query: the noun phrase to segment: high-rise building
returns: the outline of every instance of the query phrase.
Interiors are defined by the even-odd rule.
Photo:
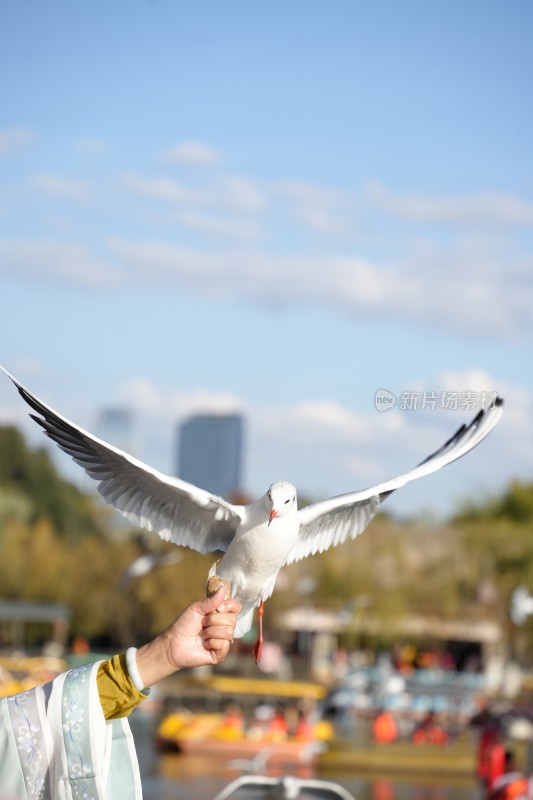
[[[180,478],[226,499],[230,498],[241,489],[241,474],[243,423],[242,415],[237,414],[200,414],[190,418],[181,425],[179,431],[178,458],[178,467],[177,472]]]
[[[137,455],[138,445],[135,430],[134,416],[131,410],[127,408],[115,407],[107,407],[100,411],[97,428],[97,434],[100,438],[118,448],[132,455]]]

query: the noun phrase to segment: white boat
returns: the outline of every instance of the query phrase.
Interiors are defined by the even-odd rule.
[[[313,797],[319,800],[355,800],[352,794],[339,784],[331,781],[309,778],[300,778],[289,776],[278,778],[262,775],[244,775],[235,779],[216,795],[212,800],[227,800],[241,798],[254,798],[258,800],[297,800],[301,797]]]

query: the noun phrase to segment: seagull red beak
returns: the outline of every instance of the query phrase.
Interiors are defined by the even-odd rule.
[[[277,511],[274,509],[272,509],[270,513],[269,518],[268,524],[269,526],[272,521],[277,515]]]

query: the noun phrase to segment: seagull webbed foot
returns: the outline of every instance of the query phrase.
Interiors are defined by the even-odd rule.
[[[257,641],[253,649],[256,665],[260,662],[261,658],[263,642],[263,636],[262,623],[264,611],[264,601],[261,599],[258,609],[259,629],[259,633]]]

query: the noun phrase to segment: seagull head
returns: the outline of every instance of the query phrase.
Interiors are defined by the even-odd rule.
[[[271,485],[265,497],[269,518],[268,525],[276,518],[284,516],[292,512],[297,508],[296,491],[295,487],[291,484],[287,482],[277,482]]]

